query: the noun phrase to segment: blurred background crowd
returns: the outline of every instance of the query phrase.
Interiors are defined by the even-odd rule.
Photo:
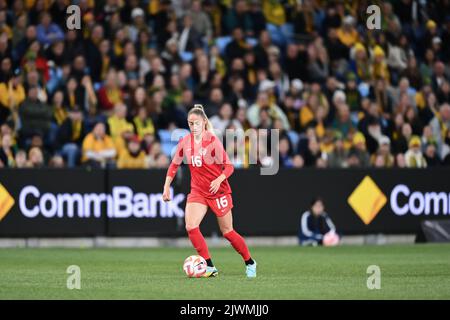
[[[176,0],[172,1],[134,0],[78,0],[0,0],[0,167],[71,167],[164,168],[168,166],[174,142],[170,134],[177,128],[187,129],[186,113],[196,103],[201,103],[219,135],[229,129],[280,129],[279,152],[281,167],[345,168],[350,167],[430,167],[450,164],[450,0],[346,1],[294,0]],[[242,144],[227,142],[227,150],[236,167],[245,168],[265,163],[251,164],[247,155],[252,140]],[[79,5],[81,15],[81,30],[68,30],[66,7],[71,4]],[[381,12],[381,29],[371,30],[367,26],[367,6],[377,4]]]

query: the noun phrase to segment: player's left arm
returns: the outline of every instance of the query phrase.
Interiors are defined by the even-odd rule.
[[[225,179],[229,178],[234,171],[234,167],[229,158],[221,142],[215,137],[214,144],[215,156],[217,163],[223,165],[223,169],[221,174],[215,179],[211,182],[210,187],[210,193],[216,194],[221,184]]]
[[[167,171],[166,177],[163,189],[163,200],[166,201],[170,201],[170,186],[177,172],[177,171],[183,160],[184,154],[185,139],[180,139],[179,143],[177,144],[177,148],[173,156],[173,158],[169,167]]]

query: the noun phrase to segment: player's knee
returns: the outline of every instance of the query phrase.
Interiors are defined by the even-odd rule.
[[[188,232],[199,227],[199,225],[197,224],[186,224],[185,227],[186,231]]]
[[[222,227],[220,228],[221,230],[222,235],[224,235],[232,231],[233,231],[233,227],[232,226],[230,227]]]

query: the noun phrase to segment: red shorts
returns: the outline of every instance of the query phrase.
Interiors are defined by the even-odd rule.
[[[191,202],[200,203],[205,205],[209,207],[214,212],[217,217],[221,217],[228,213],[233,207],[233,204],[231,194],[222,195],[215,198],[206,198],[198,193],[189,193],[187,197],[187,203]]]

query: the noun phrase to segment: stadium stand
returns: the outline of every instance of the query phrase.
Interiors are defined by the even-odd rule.
[[[194,103],[203,103],[208,115],[223,128],[281,129],[280,158],[282,167],[430,167],[450,164],[450,6],[448,1],[420,1],[414,0],[378,1],[381,11],[381,30],[368,30],[366,9],[369,1],[270,0],[254,1],[238,0],[176,1],[132,0],[82,0],[70,2],[65,0],[0,0],[0,166],[13,168],[97,166],[153,168],[167,167],[174,143],[169,136],[175,128],[187,128],[186,113]],[[89,155],[97,158],[97,153],[85,152],[99,129],[98,123],[104,123],[109,154],[100,161],[88,161]],[[66,9],[72,3],[81,8],[81,30],[68,30]],[[246,168],[253,166],[241,158],[237,166]]]

